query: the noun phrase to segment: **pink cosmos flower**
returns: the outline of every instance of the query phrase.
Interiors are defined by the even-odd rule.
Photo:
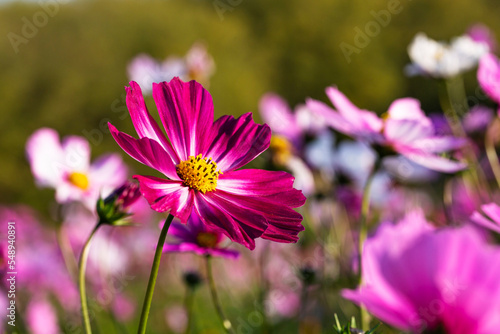
[[[491,54],[487,54],[480,59],[479,65],[477,73],[477,78],[480,85],[483,91],[493,100],[498,103],[500,103],[500,61],[495,55]]]
[[[328,87],[325,92],[337,110],[331,108],[322,102],[310,99],[306,102],[309,109],[324,118],[326,123],[334,129],[359,140],[376,146],[380,146],[402,155],[416,163],[433,170],[451,173],[467,168],[464,163],[450,160],[437,155],[447,151],[456,149],[464,144],[464,140],[448,136],[438,136],[431,121],[420,108],[420,102],[412,98],[404,98],[396,100],[389,106],[387,119],[380,118],[373,112],[360,109],[353,104],[336,87]]]
[[[90,165],[90,149],[88,141],[84,137],[74,136],[65,137],[61,144],[58,133],[54,130],[47,128],[41,128],[30,136],[26,145],[27,156],[36,182],[39,186],[55,188],[56,192],[56,200],[60,203],[65,203],[73,201],[80,201],[93,211],[99,195],[106,195],[126,180],[127,174],[127,168],[118,154],[103,155]]]
[[[482,334],[497,333],[500,325],[500,284],[498,280],[500,273],[500,249],[487,244],[476,230],[470,227],[435,230],[425,219],[421,212],[411,212],[400,224],[383,223],[375,235],[366,241],[362,256],[362,268],[363,284],[356,290],[344,290],[342,295],[358,304],[362,304],[375,316],[397,328],[415,333],[434,330],[441,328],[444,332],[454,334]]]
[[[213,123],[213,103],[210,94],[197,81],[185,82],[175,77],[171,82],[153,83],[153,95],[168,139],[148,112],[139,86],[133,81],[127,89],[127,103],[139,140],[119,131],[109,123],[111,133],[121,148],[136,160],[161,172],[166,178],[136,175],[135,177],[140,183],[141,192],[154,210],[161,212],[168,211],[185,223],[192,214],[199,216],[203,223],[251,249],[255,247],[254,239],[260,237],[280,242],[296,242],[300,231],[304,229],[301,224],[302,216],[293,209],[304,204],[305,198],[301,192],[292,187],[293,177],[288,173],[252,169],[238,170],[268,148],[271,135],[269,126],[255,124],[250,113],[245,114],[236,119],[231,116],[223,116]]]
[[[191,215],[187,225],[174,222],[169,228],[168,235],[173,236],[179,243],[165,243],[163,250],[166,252],[193,252],[199,255],[204,255],[219,256],[229,258],[237,258],[240,254],[236,251],[223,248],[220,245],[225,238],[224,234],[204,224],[197,215]]]
[[[481,226],[497,233],[500,233],[500,206],[494,203],[490,203],[481,206],[481,210],[484,214],[484,215],[477,211],[474,212],[471,217],[471,221]]]

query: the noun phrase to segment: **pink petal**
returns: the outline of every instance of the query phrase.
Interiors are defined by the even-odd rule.
[[[70,170],[75,171],[79,171],[84,172],[88,171],[90,160],[90,147],[88,142],[85,138],[78,136],[68,136],[63,139],[62,143],[62,147],[64,154],[64,163]]]
[[[477,74],[478,81],[480,85],[484,92],[490,96],[495,102],[500,103],[500,61],[495,55],[491,54],[487,54],[481,58],[478,69]]]
[[[463,146],[466,142],[466,140],[462,138],[458,138],[447,136],[449,137],[430,137],[417,140],[411,144],[413,148],[420,150],[424,152],[433,153],[439,153],[443,152],[457,149]]]
[[[153,96],[160,114],[161,119],[168,136],[176,152],[181,160],[187,160],[189,156],[195,156],[202,152],[202,148],[207,139],[207,135],[213,120],[213,104],[211,94],[195,81],[183,82],[178,78],[174,78],[169,83],[165,82],[153,85]]]
[[[201,152],[205,157],[209,157],[216,161],[219,168],[223,173],[240,168],[262,153],[269,146],[271,135],[271,130],[266,124],[262,125],[257,124],[253,121],[251,113],[247,113],[236,119],[232,116],[224,116],[218,119],[213,125],[207,138],[204,139],[207,144],[206,149]]]
[[[316,100],[311,99],[307,99],[306,104],[309,109],[312,113],[316,115],[320,118],[324,119],[325,123],[340,132],[348,135],[353,136],[357,133],[357,127],[349,122],[342,116],[340,114],[324,103]]]
[[[139,137],[142,138],[146,137],[154,140],[160,144],[176,164],[180,162],[178,156],[173,150],[171,145],[168,141],[156,122],[152,117],[148,111],[144,101],[141,89],[135,81],[130,82],[130,87],[126,87],[127,96],[126,100],[128,109],[134,126]]]
[[[196,242],[194,235],[186,225],[174,222],[169,228],[168,232],[168,236],[173,236],[177,239],[183,241]]]
[[[360,124],[362,129],[363,128],[373,132],[381,132],[383,125],[383,121],[373,112],[361,109],[357,107],[342,93],[335,87],[329,87],[326,89],[326,93],[329,98],[342,117],[352,124]]]
[[[285,172],[254,169],[243,169],[241,170],[233,171],[220,175],[218,180],[217,189],[234,194],[250,196],[262,196],[271,195],[285,190],[293,186],[294,179],[292,175]]]
[[[223,191],[212,192],[213,197],[217,199],[217,203],[223,203],[227,207],[229,202],[235,206],[240,208],[249,215],[252,214],[254,215],[263,216],[269,225],[262,236],[262,238],[282,242],[296,242],[298,239],[298,233],[305,229],[301,224],[302,220],[302,216],[297,212],[291,208],[277,201],[279,198],[273,197],[273,201],[266,197],[243,196],[227,193]]]
[[[119,154],[108,154],[107,155],[103,155],[94,161],[90,167],[89,174],[90,183],[98,188],[107,187],[115,188],[122,185],[126,181],[128,172],[127,167]]]
[[[299,190],[293,188],[294,177],[287,172],[261,170],[257,169],[243,169],[220,175],[218,182],[217,189],[231,194],[245,196],[258,197],[269,201],[276,202],[289,207],[294,208],[302,206],[305,202],[306,198]]]
[[[467,168],[467,164],[447,159],[439,156],[418,152],[401,152],[404,156],[416,163],[420,165],[433,170],[442,172],[447,173],[454,173],[461,170]]]
[[[400,120],[388,118],[386,122],[384,129],[384,134],[387,140],[391,142],[396,145],[406,145],[411,146],[414,141],[423,139],[428,137],[434,134],[434,129],[430,121],[428,122],[422,122],[418,120],[414,120],[408,119]]]
[[[165,243],[163,247],[163,252],[182,252],[181,244],[173,244]],[[172,228],[172,225],[169,229],[169,235],[170,233],[170,228]]]
[[[208,250],[209,254],[213,256],[217,256],[233,259],[239,258],[240,254],[238,251],[230,249],[217,248],[213,248]]]
[[[180,180],[177,174],[175,165],[168,153],[163,148],[159,143],[151,139],[145,137],[138,140],[128,135],[117,130],[112,124],[108,123],[111,134],[120,147],[133,158],[138,161],[161,172],[171,179]]]
[[[256,247],[254,239],[260,237],[264,232],[267,227],[267,221],[263,216],[255,213],[251,214],[236,204],[216,196],[216,192],[211,192],[204,195],[199,192],[195,198],[195,207],[198,215],[204,223],[210,226],[216,227],[233,241],[239,243],[252,250]]]
[[[274,134],[281,135],[296,143],[298,137],[301,135],[301,131],[293,114],[285,100],[276,94],[268,93],[262,97],[259,103],[259,108],[263,121],[268,124],[272,130]]]
[[[168,211],[174,216],[180,219],[183,224],[186,224],[187,220],[191,214],[193,206],[193,191],[188,188],[183,186],[181,181],[175,181],[167,180],[151,176],[145,176],[135,175],[134,178],[138,180],[140,184],[140,189],[142,194],[149,203],[152,209],[158,212],[163,212]]]
[[[385,291],[383,294],[378,291],[372,291],[372,289],[362,287],[357,290],[351,290],[343,289],[341,292],[342,297],[352,301],[358,305],[364,305],[373,315],[395,327],[404,330],[409,330],[411,327],[407,320],[416,313],[410,305],[398,298],[394,298],[394,291]],[[377,285],[377,290],[380,288]]]
[[[63,152],[59,140],[59,135],[55,130],[47,128],[41,128],[31,135],[28,139],[26,146],[26,152],[31,168],[33,174],[37,183],[41,186],[50,186],[54,187],[61,182],[68,168],[63,164],[64,158]]]
[[[500,208],[497,204],[493,203],[489,203],[481,206],[481,209],[487,217],[483,216],[480,212],[474,212],[470,218],[472,222],[473,222],[481,226],[496,232],[500,234]]]
[[[356,106],[341,92],[335,87],[326,87],[326,93],[332,103],[341,115],[346,119],[350,121],[355,121],[355,117],[359,116],[361,109]]]
[[[481,208],[485,214],[498,224],[500,224],[500,206],[499,206],[495,203],[490,203],[488,204],[482,205]]]
[[[419,100],[412,98],[402,98],[394,101],[389,107],[388,112],[390,119],[404,120],[406,119],[411,120],[409,119],[418,120],[427,119],[424,113],[421,109]]]

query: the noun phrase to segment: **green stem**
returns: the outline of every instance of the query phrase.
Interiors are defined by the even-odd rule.
[[[84,246],[81,253],[78,267],[79,273],[78,280],[79,288],[81,303],[81,308],[82,318],[84,326],[84,330],[86,334],[91,334],[92,332],[90,322],[86,292],[85,281],[85,277],[86,265],[90,249],[90,245],[92,238],[100,226],[99,222],[94,228],[91,233]]]
[[[218,316],[220,320],[223,327],[227,333],[234,334],[231,322],[226,318],[223,312],[217,293],[214,279],[212,273],[211,256],[207,254],[206,259],[206,268],[208,281],[212,299]]]
[[[463,82],[463,78],[461,76],[445,80],[440,82],[440,89],[439,96],[441,106],[454,136],[458,138],[467,138],[467,135],[462,125],[459,114],[455,107],[459,107],[462,115],[465,115],[468,110],[467,101],[465,97],[465,90]],[[463,152],[469,168],[469,172],[479,197],[483,198],[481,189],[488,189],[484,186],[486,183],[486,179],[478,161],[478,158],[469,143],[466,143],[463,148]]]
[[[366,240],[367,234],[367,223],[369,211],[370,201],[370,191],[372,182],[376,173],[376,168],[374,168],[369,175],[363,190],[362,202],[360,222],[360,226],[358,246],[359,258],[359,264],[361,267],[361,258],[364,241]]]
[[[362,281],[362,252],[364,243],[367,237],[368,228],[367,224],[370,204],[370,193],[371,185],[375,175],[378,168],[374,167],[370,173],[364,187],[362,201],[360,224],[359,239],[358,243],[359,261],[359,276],[360,274],[359,282],[361,285]],[[362,330],[366,331],[369,330],[370,316],[363,305],[360,306],[360,311]]]
[[[138,334],[145,334],[146,332],[147,322],[148,318],[155,286],[164,245],[169,227],[174,217],[170,214],[169,214],[162,228],[158,241],[148,284],[144,301],[139,325]]]
[[[460,116],[465,115],[468,111],[467,101],[465,95],[465,90],[462,76],[451,78],[440,82],[441,86],[440,97],[440,102],[446,117],[455,136],[465,138],[466,134],[465,130],[463,129]]]

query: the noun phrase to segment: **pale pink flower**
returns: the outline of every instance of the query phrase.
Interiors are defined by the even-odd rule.
[[[56,189],[56,202],[63,203],[78,201],[84,203],[89,209],[93,210],[100,195],[107,195],[115,188],[119,186],[126,180],[127,168],[118,154],[102,155],[90,165],[90,147],[88,142],[85,138],[78,136],[67,136],[60,142],[58,133],[53,129],[41,128],[30,136],[26,145],[26,151],[32,172],[38,185],[44,187],[50,187]]]

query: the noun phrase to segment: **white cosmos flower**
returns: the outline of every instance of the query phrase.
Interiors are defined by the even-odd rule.
[[[485,42],[476,42],[466,35],[454,38],[449,44],[443,42],[439,42],[429,38],[423,33],[418,33],[408,48],[409,57],[413,62],[405,68],[406,74],[410,76],[419,75],[425,75],[440,78],[449,78],[455,76],[476,66],[480,58],[490,50]]]

